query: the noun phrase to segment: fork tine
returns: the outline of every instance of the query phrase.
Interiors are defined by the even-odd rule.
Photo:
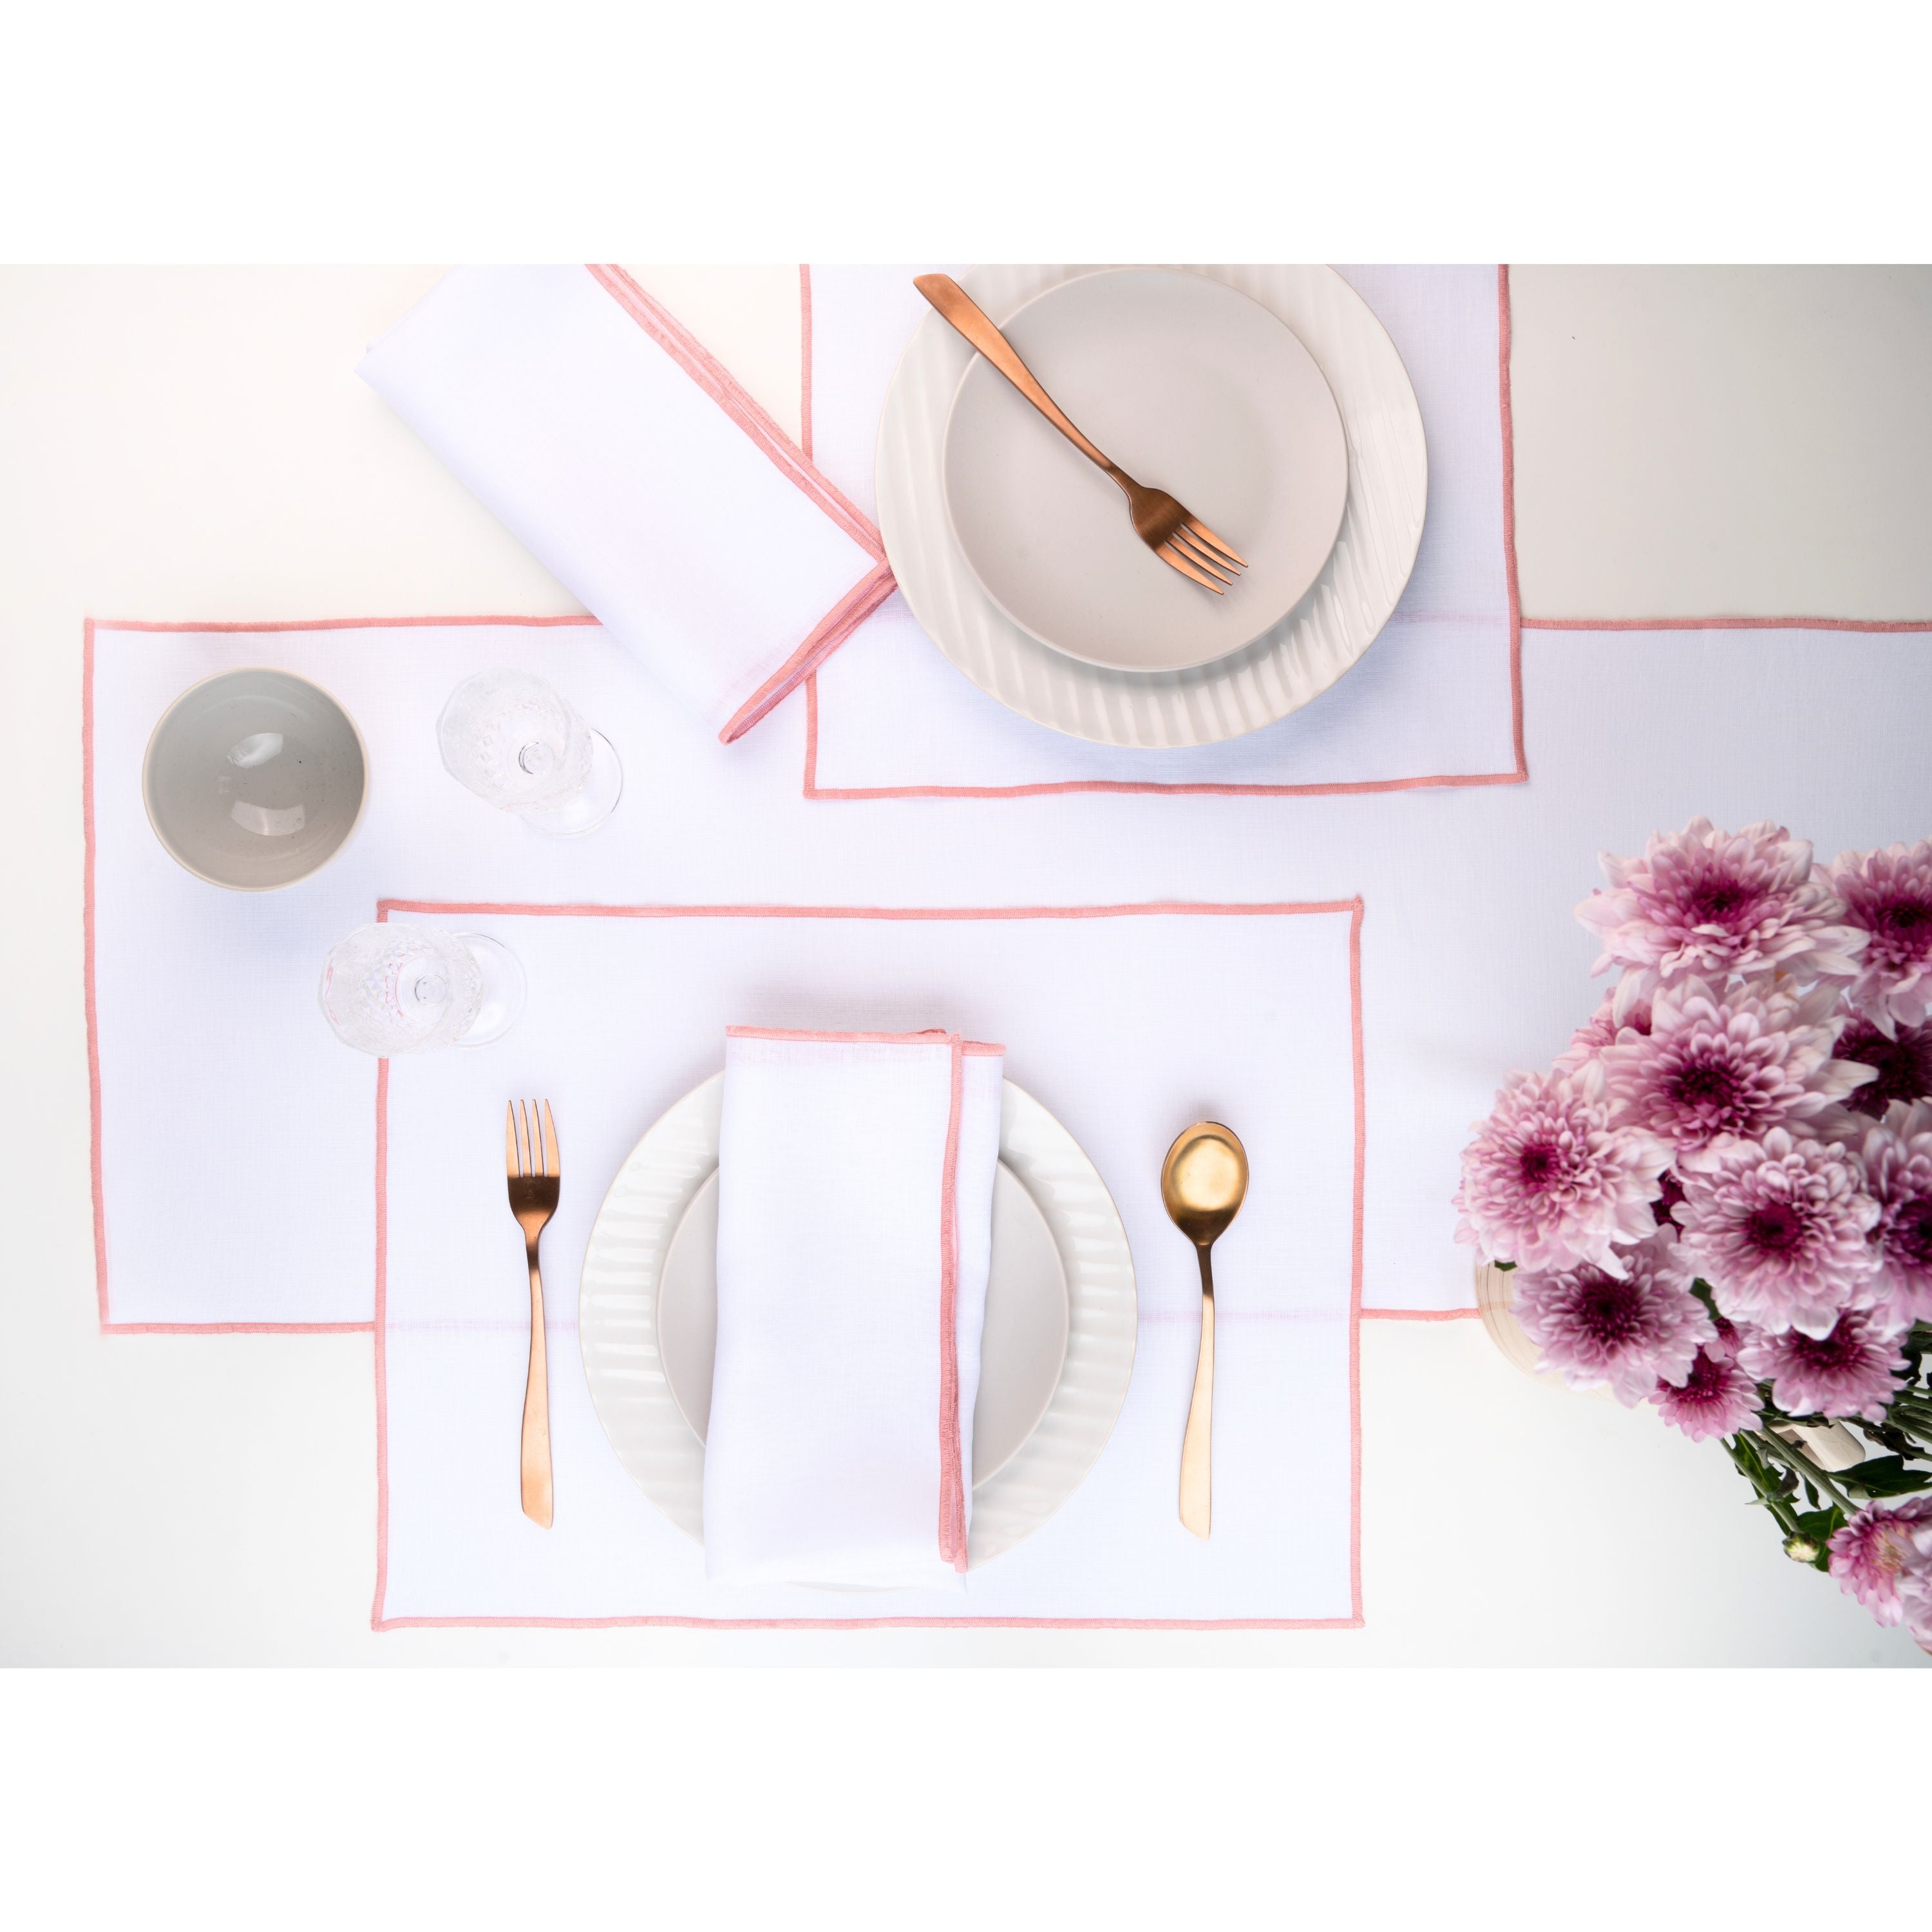
[[[1181,574],[1209,588],[1219,596],[1226,594],[1223,583],[1190,561],[1170,543],[1158,548],[1156,554]]]
[[[1169,539],[1180,552],[1226,582],[1233,583],[1239,574],[1239,567],[1231,564],[1181,530],[1177,530]]]
[[[530,1156],[530,1124],[525,1102],[520,1099],[516,1103],[518,1130],[519,1174],[520,1178],[529,1178],[534,1171]]]
[[[555,1180],[560,1178],[560,1151],[550,1105],[547,1100],[542,1102],[544,1150],[543,1172],[547,1178]]]
[[[506,1174],[512,1178],[518,1178],[520,1172],[515,1133],[515,1112],[514,1102],[506,1102]]]
[[[1245,568],[1247,562],[1233,548],[1195,517],[1190,514],[1184,518],[1184,526],[1194,538],[1203,539],[1232,563]]]

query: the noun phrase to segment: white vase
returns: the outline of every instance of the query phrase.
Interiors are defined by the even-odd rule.
[[[1604,1400],[1615,1400],[1607,1387],[1573,1390],[1559,1373],[1540,1369],[1539,1348],[1527,1336],[1513,1311],[1515,1271],[1499,1268],[1492,1262],[1478,1262],[1475,1270],[1475,1298],[1485,1331],[1504,1357],[1514,1366],[1546,1385]]]

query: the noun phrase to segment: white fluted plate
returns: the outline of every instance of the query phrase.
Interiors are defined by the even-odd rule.
[[[1311,590],[1263,636],[1228,656],[1180,671],[1128,671],[1082,662],[1040,642],[994,604],[967,562],[946,509],[944,475],[947,418],[976,352],[936,314],[922,320],[893,379],[881,420],[876,465],[879,520],[890,564],[915,617],[950,660],[991,697],[1034,722],[1078,738],[1124,747],[1172,748],[1217,742],[1270,724],[1320,695],[1357,662],[1392,615],[1414,563],[1426,510],[1428,464],[1420,409],[1398,352],[1373,313],[1339,274],[1327,268],[1238,265],[1190,268],[1250,297],[1283,322],[1313,356],[1340,409],[1348,457],[1348,497],[1334,546]],[[961,279],[997,324],[1046,290],[1100,269],[1064,266],[975,268]]]
[[[1078,1486],[1106,1444],[1126,1392],[1137,1339],[1137,1300],[1131,1256],[1117,1210],[1097,1172],[1066,1128],[1010,1080],[1004,1087],[983,1383],[975,1410],[975,1476],[968,1546],[969,1569],[1004,1553],[1047,1520]],[[702,1540],[704,1409],[708,1407],[706,1268],[715,1250],[700,1216],[714,1207],[722,1075],[716,1075],[665,1112],[626,1159],[604,1198],[586,1247],[580,1293],[580,1344],[592,1403],[620,1462],[649,1498],[681,1529]],[[1064,1316],[1042,1299],[1064,1293]]]

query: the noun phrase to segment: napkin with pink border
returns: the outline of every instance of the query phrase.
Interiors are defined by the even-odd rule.
[[[689,709],[728,742],[748,730],[830,655],[893,587],[876,531],[707,353],[622,269],[548,266],[457,268],[368,351],[358,371],[501,520]]]
[[[720,1133],[716,1346],[704,1479],[706,1573],[712,1584],[788,1582],[876,1588],[956,1587],[967,1564],[974,1408],[978,1390],[1005,1049],[946,1034],[823,1033],[732,1027],[728,1032]]]

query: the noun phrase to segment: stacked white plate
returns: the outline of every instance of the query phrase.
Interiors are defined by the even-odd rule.
[[[1066,1129],[1010,1080],[1004,1088],[979,1400],[976,1405],[969,1568],[1000,1556],[1046,1521],[1078,1487],[1105,1448],[1127,1392],[1138,1330],[1134,1268],[1118,1213],[1097,1172]],[[622,1466],[654,1504],[688,1534],[702,1540],[704,1450],[716,1331],[716,1190],[723,1077],[709,1079],[661,1116],[626,1159],[608,1192],[586,1246],[580,1292],[580,1342],[592,1403]]]
[[[1138,542],[1117,487],[1067,444],[936,314],[921,322],[894,378],[881,421],[877,466],[880,522],[890,563],[915,616],[949,658],[988,694],[1028,718],[1071,735],[1123,747],[1198,746],[1245,734],[1284,717],[1330,687],[1360,657],[1395,609],[1414,562],[1426,508],[1428,466],[1420,410],[1398,352],[1372,313],[1338,274],[1324,268],[1096,268],[1066,266],[973,269],[962,283],[1081,429],[1141,482],[1168,490],[1249,560],[1249,568],[1222,598],[1184,579]]]

